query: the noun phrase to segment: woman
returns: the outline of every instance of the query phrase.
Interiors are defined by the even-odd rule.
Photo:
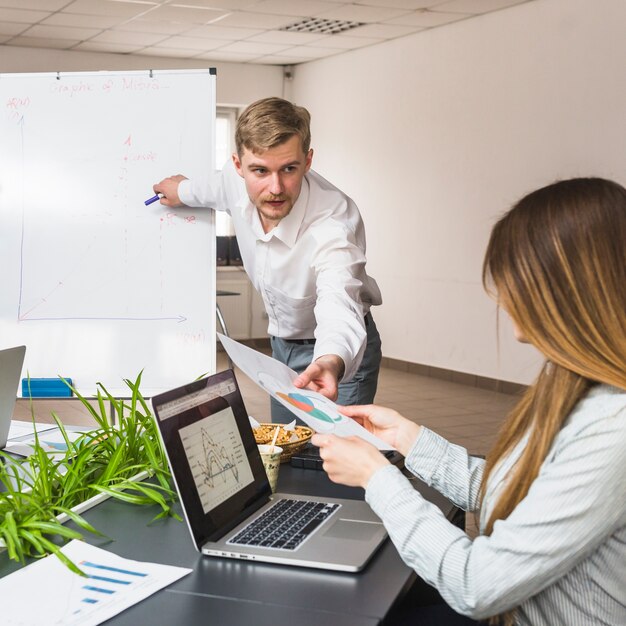
[[[405,477],[374,448],[360,439],[341,439],[331,435],[315,435],[313,443],[320,446],[325,469],[333,481],[366,488],[366,499],[382,520],[405,562],[439,591],[447,603],[459,614],[496,623],[542,626],[626,625],[626,189],[611,181],[591,178],[562,181],[529,194],[500,219],[492,231],[483,266],[483,283],[513,320],[517,339],[530,342],[547,358],[541,371],[506,420],[495,445],[485,461],[469,457],[466,451],[389,409],[373,406],[345,407],[341,410],[406,455],[406,468],[467,511],[480,511],[480,535],[473,541],[422,498]]]

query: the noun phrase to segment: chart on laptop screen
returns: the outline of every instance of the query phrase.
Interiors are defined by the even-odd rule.
[[[179,433],[204,512],[207,513],[239,491],[246,486],[252,483],[254,479],[232,409],[228,408],[181,429]]]

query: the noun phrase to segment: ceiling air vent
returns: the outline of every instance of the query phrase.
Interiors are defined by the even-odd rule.
[[[307,17],[292,23],[279,29],[282,31],[332,35],[350,30],[363,25],[364,23],[349,21]]]

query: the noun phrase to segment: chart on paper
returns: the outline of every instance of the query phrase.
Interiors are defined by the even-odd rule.
[[[254,479],[232,409],[229,407],[220,412],[181,429],[179,434],[205,514],[248,485],[252,483]]]
[[[74,573],[55,556],[48,556],[0,579],[0,596],[2,600],[2,624],[8,626],[96,626],[189,573],[191,569],[125,559],[109,552],[77,540],[73,540],[60,550],[82,570],[84,577]],[[32,602],[34,592],[37,602]]]
[[[381,450],[393,449],[390,445],[372,434],[355,421],[341,414],[336,404],[327,398],[312,390],[296,388],[293,383],[298,374],[284,364],[233,340],[217,332],[218,337],[232,360],[247,376],[316,432],[329,433],[344,437],[357,436],[367,441]]]

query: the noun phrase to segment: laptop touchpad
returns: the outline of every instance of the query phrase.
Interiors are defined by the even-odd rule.
[[[356,540],[361,540],[366,541],[372,538],[380,529],[380,524],[376,523],[365,523],[356,521],[352,521],[340,519],[326,530],[322,535],[333,538]]]

